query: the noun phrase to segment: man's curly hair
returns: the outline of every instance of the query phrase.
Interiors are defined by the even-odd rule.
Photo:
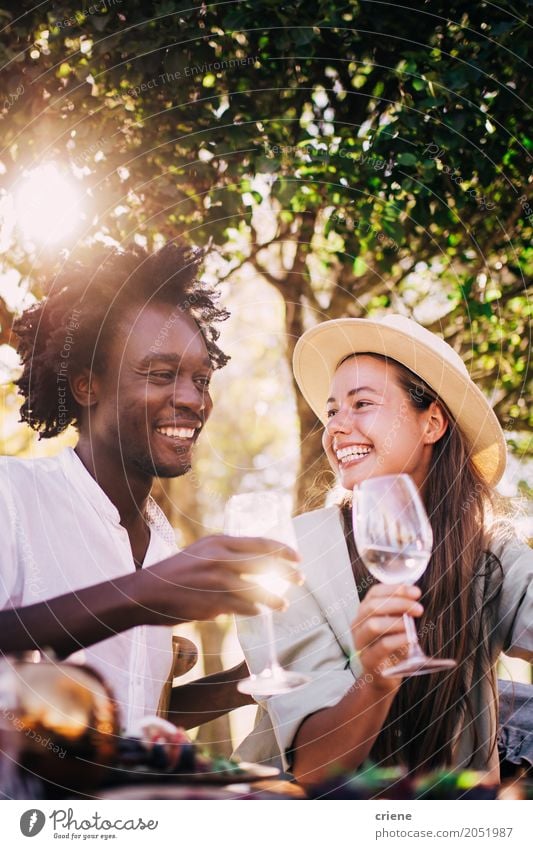
[[[198,271],[205,254],[202,250],[169,243],[151,255],[136,245],[125,251],[116,250],[92,256],[90,266],[77,262],[65,266],[55,280],[48,296],[25,311],[14,323],[13,328],[18,339],[17,350],[22,360],[23,372],[16,382],[24,399],[21,409],[21,421],[26,422],[44,438],[54,437],[66,429],[69,424],[79,427],[80,408],[70,390],[67,375],[78,373],[85,368],[100,372],[105,368],[108,344],[121,321],[126,310],[133,306],[151,303],[163,303],[174,306],[194,319],[202,332],[212,364],[215,369],[223,367],[229,359],[216,344],[219,334],[213,323],[226,319],[230,313],[216,306],[216,294],[198,281]],[[58,384],[63,385],[61,401],[58,405]]]

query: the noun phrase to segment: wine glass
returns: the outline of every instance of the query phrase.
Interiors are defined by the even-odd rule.
[[[276,540],[294,548],[298,547],[290,513],[289,499],[283,493],[272,491],[261,491],[232,496],[226,504],[224,522],[224,530],[227,534],[235,536],[260,536]],[[290,691],[307,683],[311,679],[301,674],[283,669],[279,663],[275,646],[272,611],[268,606],[260,605],[261,612],[265,625],[269,659],[267,666],[260,672],[240,681],[237,686],[240,692],[255,695],[275,695]],[[260,574],[255,574],[250,579],[272,593],[283,596],[289,587],[289,583],[280,572],[276,555],[261,558],[271,560],[270,569]]]
[[[354,531],[358,551],[364,563],[372,575],[382,582],[388,584],[415,584],[424,572],[430,559],[433,542],[432,529],[416,485],[408,474],[399,474],[375,477],[367,480],[354,489],[353,511]],[[395,665],[387,668],[381,673],[384,677],[422,675],[457,666],[454,659],[443,659],[426,656],[419,643],[413,618],[404,613],[403,618],[408,644],[407,658]]]

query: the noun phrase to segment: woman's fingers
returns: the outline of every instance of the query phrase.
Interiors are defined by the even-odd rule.
[[[387,587],[388,592],[369,593],[360,606],[357,617],[353,624],[354,628],[362,627],[367,620],[383,617],[396,617],[405,614],[415,617],[421,616],[424,610],[422,605],[417,600],[421,593],[417,587],[401,587]]]
[[[401,616],[405,613],[414,617],[419,617],[423,614],[424,610],[423,606],[417,601],[398,597],[380,600],[365,607],[361,606],[357,620],[362,624],[369,619],[382,617]]]
[[[358,633],[358,640],[363,645],[369,645],[378,639],[388,634],[399,633],[405,634],[405,625],[402,617],[386,616],[375,616],[368,619],[361,628]]]
[[[408,644],[405,634],[393,634],[385,637],[378,643],[375,644],[361,653],[361,659],[365,670],[372,675],[374,679],[380,679],[385,670],[396,665],[405,658],[408,652]],[[394,684],[393,680],[389,678],[390,685]]]
[[[399,652],[403,657],[408,649],[408,644],[405,632],[386,635],[376,642],[359,650],[361,658],[364,662],[365,667],[373,670],[380,666],[389,658],[392,663],[396,663],[400,658]]]
[[[421,591],[419,587],[415,585],[410,585],[400,584],[396,585],[386,584],[375,584],[370,589],[366,595],[364,603],[377,598],[402,597],[415,600],[421,597]]]
[[[406,635],[398,633],[399,634],[390,634],[383,638],[381,642],[366,649],[367,659],[369,663],[382,661],[386,658],[395,653],[407,651],[408,645]]]
[[[400,585],[396,587],[384,585],[376,585],[367,595],[359,609],[357,617],[352,626],[354,644],[359,653],[361,662],[366,672],[381,680],[383,670],[398,663],[405,655],[408,649],[408,642],[403,618],[404,614],[417,618],[423,614],[425,608],[416,600],[422,595],[418,587]]]

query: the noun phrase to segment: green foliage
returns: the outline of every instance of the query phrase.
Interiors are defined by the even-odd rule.
[[[289,240],[295,245],[294,266],[267,276],[291,306],[289,333],[298,335],[306,320],[395,309],[407,311],[445,334],[468,359],[480,386],[496,392],[496,411],[509,430],[531,426],[528,363],[533,199],[528,194],[531,142],[525,101],[528,78],[526,12],[505,0],[497,5],[457,2],[403,3],[401,15],[394,4],[327,0],[242,2],[221,4],[109,0],[103,12],[78,14],[72,3],[18,4],[3,1],[0,18],[5,25],[0,52],[2,71],[1,154],[6,192],[16,185],[24,169],[49,159],[85,170],[79,177],[90,201],[83,238],[101,233],[122,243],[142,233],[151,245],[160,238],[182,238],[224,246],[231,261],[240,255],[265,271],[271,260],[260,257],[259,243],[281,253]],[[25,278],[47,264],[47,256],[13,239],[4,252],[6,266],[18,268]],[[265,210],[275,217],[267,239],[260,221]]]

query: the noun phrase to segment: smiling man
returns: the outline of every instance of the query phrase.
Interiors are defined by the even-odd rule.
[[[63,657],[76,653],[102,674],[114,690],[125,727],[131,727],[145,714],[154,714],[172,664],[171,624],[214,617],[221,613],[254,615],[260,602],[279,609],[284,602],[241,576],[260,571],[267,561],[258,556],[280,550],[279,543],[257,539],[207,537],[177,554],[172,527],[150,495],[154,477],[168,478],[183,475],[190,469],[193,447],[212,410],[209,388],[212,372],[228,361],[216,343],[218,333],[213,324],[228,316],[215,305],[213,294],[197,283],[199,253],[169,245],[151,256],[138,249],[101,256],[90,268],[77,264],[64,269],[51,286],[47,298],[27,310],[14,324],[24,370],[17,384],[24,398],[21,418],[48,440],[73,425],[79,433],[77,445],[49,458],[27,460],[0,458],[0,649],[5,654],[48,646]],[[283,550],[288,577],[294,580],[294,552]]]

